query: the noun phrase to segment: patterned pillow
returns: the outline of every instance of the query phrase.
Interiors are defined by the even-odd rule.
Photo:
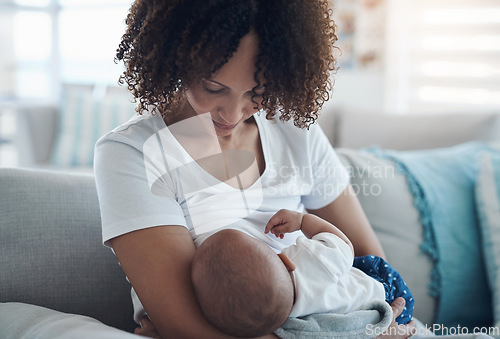
[[[104,96],[100,99],[95,97],[91,91],[79,90],[72,90],[64,93],[58,119],[58,130],[54,149],[51,160],[52,164],[58,167],[71,167],[84,166],[88,167],[93,165],[94,151],[94,146],[96,142],[102,135],[128,120],[128,119],[135,114],[135,105],[131,101],[131,97],[125,91]]]

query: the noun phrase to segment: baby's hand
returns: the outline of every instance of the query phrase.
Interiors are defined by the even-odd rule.
[[[299,212],[284,209],[280,209],[275,215],[273,215],[270,219],[265,228],[264,234],[266,234],[270,232],[276,236],[282,239],[284,238],[284,234],[299,230],[301,229],[303,214]]]

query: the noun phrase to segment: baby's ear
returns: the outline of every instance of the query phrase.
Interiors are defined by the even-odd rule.
[[[296,268],[294,263],[289,259],[287,255],[283,253],[279,253],[278,256],[281,260],[288,270],[290,272],[294,271],[295,269]]]

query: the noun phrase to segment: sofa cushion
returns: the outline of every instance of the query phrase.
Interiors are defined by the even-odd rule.
[[[95,319],[86,316],[64,313],[43,307],[29,304],[17,303],[0,303],[0,338],[5,339],[82,339],[136,339],[145,338],[103,324]]]
[[[350,149],[338,149],[337,152],[351,175],[351,183],[365,212],[383,247],[389,262],[402,276],[409,287],[415,299],[414,316],[425,324],[432,324],[435,316],[436,299],[429,294],[428,286],[433,265],[431,258],[422,251],[420,247],[423,242],[423,231],[417,210],[413,204],[413,198],[408,188],[405,176],[397,171],[391,161],[378,158],[371,153]],[[407,262],[410,257],[412,262]]]
[[[483,154],[480,160],[480,169],[476,185],[476,202],[479,215],[480,227],[482,234],[483,251],[490,289],[493,295],[493,306],[495,327],[500,328],[500,152],[496,154]]]
[[[79,175],[37,170],[0,168],[0,270],[0,302],[18,302],[34,304],[60,311],[85,315],[96,318],[106,324],[128,330],[133,329],[130,287],[112,252],[101,244],[100,216],[97,195],[93,177],[89,175]]]

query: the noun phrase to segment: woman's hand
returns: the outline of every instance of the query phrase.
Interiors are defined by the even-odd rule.
[[[146,337],[153,338],[157,338],[159,339],[160,337],[153,324],[149,319],[148,317],[145,317],[141,319],[141,327],[139,327],[135,329],[134,334],[140,335]]]
[[[375,338],[382,339],[399,339],[397,338],[405,339],[410,337],[416,333],[416,323],[413,319],[407,325],[398,325],[395,320],[402,312],[404,308],[405,304],[404,298],[400,297],[391,303],[391,307],[393,311],[393,320],[389,327],[380,335]]]
[[[159,339],[160,337],[155,328],[153,324],[149,319],[148,317],[144,317],[140,322],[141,322],[141,327],[136,328],[134,332],[134,334],[139,335],[146,337],[152,338]],[[279,339],[279,337],[272,333],[267,335],[254,339]]]

